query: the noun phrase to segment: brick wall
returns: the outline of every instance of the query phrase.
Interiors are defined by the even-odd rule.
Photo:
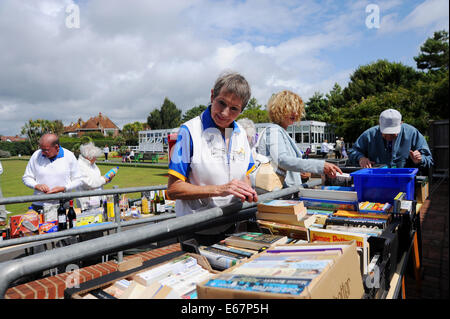
[[[64,297],[64,291],[66,288],[66,280],[70,273],[64,273],[49,277],[48,277],[9,288],[6,292],[5,297],[7,299],[60,299]],[[79,275],[79,284],[108,274],[117,271],[118,265],[114,260],[86,267],[80,269]],[[180,243],[174,244],[130,256],[123,257],[125,259],[134,258],[138,256],[142,257],[143,261],[151,259],[177,251],[181,251]]]

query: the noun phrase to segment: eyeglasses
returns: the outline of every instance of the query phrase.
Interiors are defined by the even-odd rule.
[[[57,148],[58,147],[56,144],[55,146],[51,146],[47,148],[40,147],[41,151],[46,153]]]
[[[241,111],[241,107],[239,106],[228,106],[226,102],[223,100],[219,98],[215,100],[214,100],[219,106],[222,110],[228,107],[230,113],[236,115],[234,114],[239,114]]]

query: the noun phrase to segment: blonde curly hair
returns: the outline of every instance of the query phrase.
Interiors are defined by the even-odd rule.
[[[267,109],[269,117],[272,122],[281,126],[284,119],[294,113],[298,113],[298,118],[295,120],[298,121],[305,115],[304,103],[300,96],[288,90],[285,90],[278,93],[272,95],[267,104]]]

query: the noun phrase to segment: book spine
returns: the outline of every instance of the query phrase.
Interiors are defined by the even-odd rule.
[[[238,254],[245,257],[250,257],[254,254],[246,251],[240,250],[233,248],[217,244],[213,244],[211,247],[221,250],[228,251],[233,253]]]
[[[385,228],[387,223],[385,220],[381,220],[365,218],[351,218],[336,216],[330,216],[332,217],[328,217],[325,224],[328,225],[335,225],[350,226],[371,227],[375,228],[384,229]]]
[[[215,268],[222,269],[226,269],[231,267],[238,263],[239,260],[222,255],[217,254],[212,252],[200,249],[199,250],[200,254],[207,258],[208,262]]]
[[[198,248],[204,250],[220,255],[225,255],[223,256],[230,257],[236,259],[244,259],[248,257],[241,255],[243,254],[238,254],[231,251],[223,250],[210,246],[201,246]]]
[[[356,218],[372,218],[377,219],[386,220],[390,219],[390,215],[383,212],[362,212],[364,211],[356,212],[352,211],[338,210],[332,215],[335,216],[345,217]]]
[[[382,233],[382,230],[378,228],[373,228],[359,227],[349,226],[333,225],[329,225],[325,228],[328,229],[342,231],[346,232],[363,233],[368,235],[377,237],[378,236]]]

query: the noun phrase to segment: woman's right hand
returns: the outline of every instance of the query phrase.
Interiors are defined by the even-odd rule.
[[[234,179],[226,184],[217,186],[217,192],[216,196],[223,196],[233,195],[241,199],[242,202],[246,201],[253,202],[257,202],[257,194],[255,190],[244,181]]]
[[[331,178],[336,178],[336,174],[338,171],[341,175],[343,173],[339,167],[331,163],[327,162],[324,163],[324,168],[323,170],[324,174]]]

